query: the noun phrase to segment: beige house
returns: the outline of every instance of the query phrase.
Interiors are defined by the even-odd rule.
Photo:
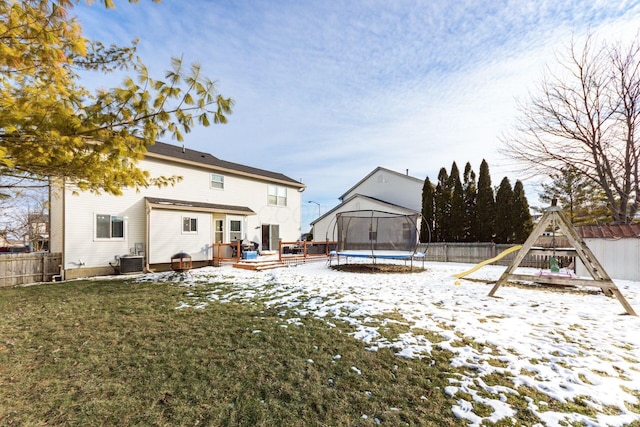
[[[178,146],[157,142],[138,165],[153,176],[181,176],[183,180],[173,186],[162,188],[150,187],[137,192],[133,189],[124,189],[122,196],[100,195],[79,191],[70,181],[52,189],[50,251],[63,253],[62,278],[67,279],[114,273],[114,265],[125,259],[134,258],[148,269],[166,269],[173,255],[180,252],[188,253],[195,265],[207,265],[212,260],[212,244],[240,241],[255,241],[262,251],[277,250],[279,240],[296,241],[301,233],[301,193],[306,189],[305,185],[282,174],[222,160],[207,153],[191,150]]]
[[[311,223],[314,241],[337,240],[335,225],[337,213],[349,211],[370,210],[375,210],[406,215],[416,213],[421,214],[422,192],[424,180],[409,176],[408,172],[403,174],[383,167],[377,167],[339,197],[340,203],[335,207]]]

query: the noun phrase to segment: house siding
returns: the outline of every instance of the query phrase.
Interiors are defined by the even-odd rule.
[[[380,168],[370,176],[343,196],[342,199],[346,200],[357,194],[362,194],[417,211],[421,211],[421,198],[423,182],[415,178],[382,168]]]
[[[610,277],[614,279],[640,281],[640,238],[609,239],[599,238],[585,238],[583,239],[596,258]],[[576,274],[580,276],[588,276],[589,274],[581,261],[576,257]]]
[[[333,241],[337,240],[337,230],[335,226],[336,222],[336,215],[341,212],[365,210],[377,210],[387,212],[402,214],[410,214],[411,210],[398,207],[394,207],[381,201],[374,200],[364,197],[356,196],[341,205],[331,212],[331,215],[326,216],[314,224],[314,241],[324,241],[326,240]]]
[[[342,203],[328,212],[324,216],[313,222],[313,237],[315,241],[336,240],[335,219],[337,213],[356,210],[379,210],[388,212],[404,214],[414,212],[421,212],[423,181],[419,179],[384,168],[378,167],[340,197]]]
[[[148,257],[150,264],[169,263],[172,256],[180,252],[184,252],[190,255],[193,261],[205,261],[211,259],[211,244],[213,240],[212,229],[212,215],[207,213],[184,212],[155,209],[150,212],[150,224],[163,224],[163,227],[153,227],[150,232]],[[197,218],[198,224],[198,229],[196,233],[186,234],[182,232],[182,220],[185,215],[191,218]]]
[[[49,250],[53,253],[63,253],[63,248],[64,212],[64,193],[60,188],[60,183],[52,182],[50,188],[50,195],[49,200],[50,204],[49,208],[50,214],[50,243]]]
[[[206,165],[183,164],[163,159],[149,157],[140,161],[138,167],[149,172],[151,177],[164,176],[182,176],[182,180],[173,186],[160,188],[153,186],[137,191],[125,187],[121,196],[101,195],[79,191],[71,185],[66,185],[63,193],[60,187],[52,199],[51,212],[51,247],[63,253],[63,271],[69,270],[67,277],[83,277],[80,271],[105,273],[113,272],[108,263],[115,263],[117,257],[136,252],[136,243],[142,244],[142,254],[146,256],[146,264],[169,263],[172,255],[180,251],[188,252],[194,261],[210,259],[210,246],[213,241],[213,217],[225,219],[225,241],[228,241],[230,216],[224,213],[198,212],[191,210],[149,208],[146,197],[246,207],[254,212],[246,216],[238,215],[242,222],[242,238],[261,242],[260,226],[264,224],[278,224],[282,240],[297,240],[301,232],[301,190],[305,187],[293,181],[291,185],[278,181],[276,185],[287,187],[287,206],[271,206],[268,202],[269,177],[262,180],[258,177],[244,176],[212,169]],[[103,240],[95,239],[95,214],[115,215],[124,217],[125,239]],[[198,234],[181,234],[181,219],[184,215],[198,218]],[[212,172],[224,176],[224,189],[210,188],[210,176]],[[147,236],[147,222],[148,208],[151,222],[150,229]]]
[[[122,197],[108,196],[98,196],[87,193],[72,195],[68,191],[65,195],[67,207],[64,223],[65,230],[63,268],[68,269],[107,266],[111,263],[115,263],[117,257],[130,253],[136,242],[144,242],[144,224],[140,230],[137,226],[145,221],[144,214],[144,201],[134,192],[126,192]],[[124,239],[100,240],[95,238],[95,218],[96,214],[104,214],[124,217]]]

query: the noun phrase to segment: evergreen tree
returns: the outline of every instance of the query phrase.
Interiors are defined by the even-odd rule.
[[[449,188],[451,192],[451,207],[449,227],[449,241],[455,242],[464,241],[465,211],[464,194],[457,165],[454,160],[452,165],[449,180]]]
[[[597,186],[592,183],[573,166],[566,166],[559,172],[550,176],[552,181],[548,184],[542,184],[543,192],[539,195],[540,200],[550,205],[551,201],[554,197],[558,197],[558,203],[573,225],[587,225],[610,222],[612,219],[610,215],[610,211],[607,206],[606,197],[603,191]]]
[[[422,219],[420,233],[420,242],[429,242],[431,238],[430,235],[434,228],[434,188],[428,177],[426,177],[422,191]]]
[[[477,230],[476,207],[477,189],[475,172],[471,169],[471,165],[468,161],[464,169],[463,181],[463,188],[465,209],[464,228],[465,238],[464,236],[464,241],[469,242],[477,241]]]
[[[483,159],[480,168],[478,180],[478,184],[476,208],[477,208],[476,223],[478,228],[477,235],[477,240],[483,242],[489,242],[493,241],[495,217],[495,204],[488,163]]]
[[[435,201],[434,210],[434,220],[435,224],[434,228],[435,234],[435,241],[441,242],[449,240],[449,228],[451,209],[451,192],[449,188],[449,179],[445,168],[443,167],[440,171],[438,177],[438,182],[436,186],[434,197]]]
[[[523,185],[521,181],[517,180],[513,190],[513,219],[514,243],[524,243],[530,234],[533,228],[533,224]]]
[[[494,243],[511,243],[514,238],[514,227],[513,204],[514,197],[512,188],[508,178],[504,177],[497,191],[495,201],[495,223],[494,227],[495,237]]]

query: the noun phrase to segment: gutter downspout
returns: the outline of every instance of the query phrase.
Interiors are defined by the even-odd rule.
[[[65,269],[66,263],[67,254],[66,247],[66,182],[65,178],[62,178],[61,192],[62,206],[62,245],[62,252],[60,273],[62,281],[66,280],[66,267]],[[50,187],[50,198],[51,196],[51,185]],[[51,222],[51,213],[49,216]],[[50,230],[50,237],[51,235],[51,228]],[[51,238],[50,243],[51,245]]]
[[[148,201],[145,198],[145,213],[146,221],[145,244],[145,270],[151,273],[149,259],[150,261],[150,215],[152,209]]]

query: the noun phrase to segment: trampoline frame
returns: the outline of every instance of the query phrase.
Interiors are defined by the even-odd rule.
[[[402,214],[369,209],[370,210],[347,211],[336,214],[336,221],[334,225],[334,233],[338,238],[337,250],[329,252],[329,266],[335,258],[337,265],[340,265],[340,257],[344,258],[347,265],[350,258],[365,258],[372,259],[374,265],[378,259],[399,260],[405,260],[405,266],[408,261],[413,268],[413,261],[418,259],[422,261],[422,266],[424,269],[424,263],[428,246],[428,241],[424,251],[417,252],[422,242],[419,241],[420,235],[417,218],[421,214]],[[339,217],[344,214],[351,214],[358,213],[361,218],[365,212],[371,212],[371,221],[377,218],[388,217],[403,217],[408,218],[413,227],[413,231],[416,236],[412,251],[390,250],[375,250],[373,240],[371,245],[371,249],[360,249],[338,250],[343,244],[342,237],[339,233],[335,233],[335,229],[338,227]],[[430,229],[427,223],[427,228],[429,232],[429,241],[430,239]],[[376,218],[376,213],[382,214]]]

